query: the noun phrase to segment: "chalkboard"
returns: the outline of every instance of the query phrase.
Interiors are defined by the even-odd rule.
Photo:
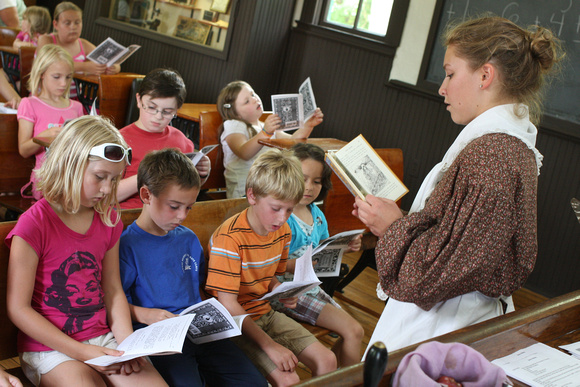
[[[564,63],[561,75],[552,81],[544,100],[544,114],[569,123],[580,133],[580,76],[580,0],[522,0],[518,1],[500,0],[438,0],[432,26],[430,40],[425,54],[422,74],[425,81],[439,86],[444,78],[443,61],[445,50],[441,43],[440,37],[448,22],[489,13],[506,18],[525,28],[532,25],[538,25],[550,29],[562,42],[567,57]]]

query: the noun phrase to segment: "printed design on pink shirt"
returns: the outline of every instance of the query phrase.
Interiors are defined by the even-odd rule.
[[[91,319],[96,313],[104,307],[103,292],[101,286],[101,270],[94,256],[88,252],[77,251],[68,258],[51,274],[52,284],[47,290],[44,297],[44,302],[47,306],[56,308],[68,318],[61,330],[68,335],[84,330],[83,329],[84,322]]]

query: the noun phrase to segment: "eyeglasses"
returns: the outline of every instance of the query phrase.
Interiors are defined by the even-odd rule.
[[[161,113],[162,117],[167,119],[168,118],[174,118],[176,113],[175,110],[170,110],[158,109],[154,107],[145,105],[144,103],[141,103],[143,110],[148,113],[155,116],[159,113]]]
[[[132,148],[125,149],[122,145],[111,143],[105,143],[94,147],[90,150],[89,155],[99,157],[112,162],[118,162],[122,161],[126,157],[128,165],[131,165],[132,157]]]

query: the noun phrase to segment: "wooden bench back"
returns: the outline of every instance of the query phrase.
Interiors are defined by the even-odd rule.
[[[333,235],[340,232],[354,229],[365,228],[365,225],[357,218],[352,215],[354,201],[354,197],[338,177],[333,172],[332,177],[333,188],[329,193],[323,204],[322,209],[326,216],[329,227],[329,234]],[[388,148],[384,149],[375,149],[378,154],[401,180],[403,180],[403,154],[401,149],[393,148]]]
[[[0,46],[12,46],[15,39],[19,32],[20,32],[20,28],[4,27],[0,27]]]
[[[0,193],[16,193],[20,196],[20,188],[29,182],[31,173],[35,163],[34,157],[24,158],[18,153],[18,124],[16,114],[0,114]]]
[[[204,189],[221,189],[226,187],[224,171],[223,151],[220,140],[220,129],[223,123],[220,113],[216,111],[200,112],[199,131],[199,145],[200,149],[207,145],[218,144],[218,147],[209,153],[208,156],[211,162],[211,172],[209,177],[202,187]]]
[[[133,80],[137,78],[144,78],[144,75],[136,74],[116,74],[114,75],[101,75],[99,78],[98,97],[100,114],[112,120],[113,124],[118,128],[124,127],[129,103],[131,97],[130,93]]]
[[[212,234],[225,220],[248,207],[249,204],[245,198],[239,198],[237,199],[227,199],[203,201],[195,203],[182,225],[194,231],[200,241],[207,259],[208,255],[208,244]],[[125,228],[135,220],[136,220],[141,212],[141,209],[121,210],[121,218]]]

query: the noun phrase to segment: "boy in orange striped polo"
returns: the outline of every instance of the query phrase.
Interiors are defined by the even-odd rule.
[[[246,194],[250,207],[227,220],[214,232],[211,241],[206,290],[213,295],[234,315],[252,313],[251,318],[244,319],[241,336],[233,339],[274,386],[291,385],[300,382],[295,368],[299,360],[310,368],[313,375],[321,375],[336,369],[337,362],[334,353],[324,346],[309,332],[298,323],[285,315],[272,310],[268,301],[256,301],[280,284],[275,275],[284,274],[291,238],[291,231],[286,221],[303,195],[304,181],[300,161],[289,151],[281,151],[273,149],[259,156],[251,167],[246,183]],[[279,300],[289,307],[296,307],[297,297]]]

